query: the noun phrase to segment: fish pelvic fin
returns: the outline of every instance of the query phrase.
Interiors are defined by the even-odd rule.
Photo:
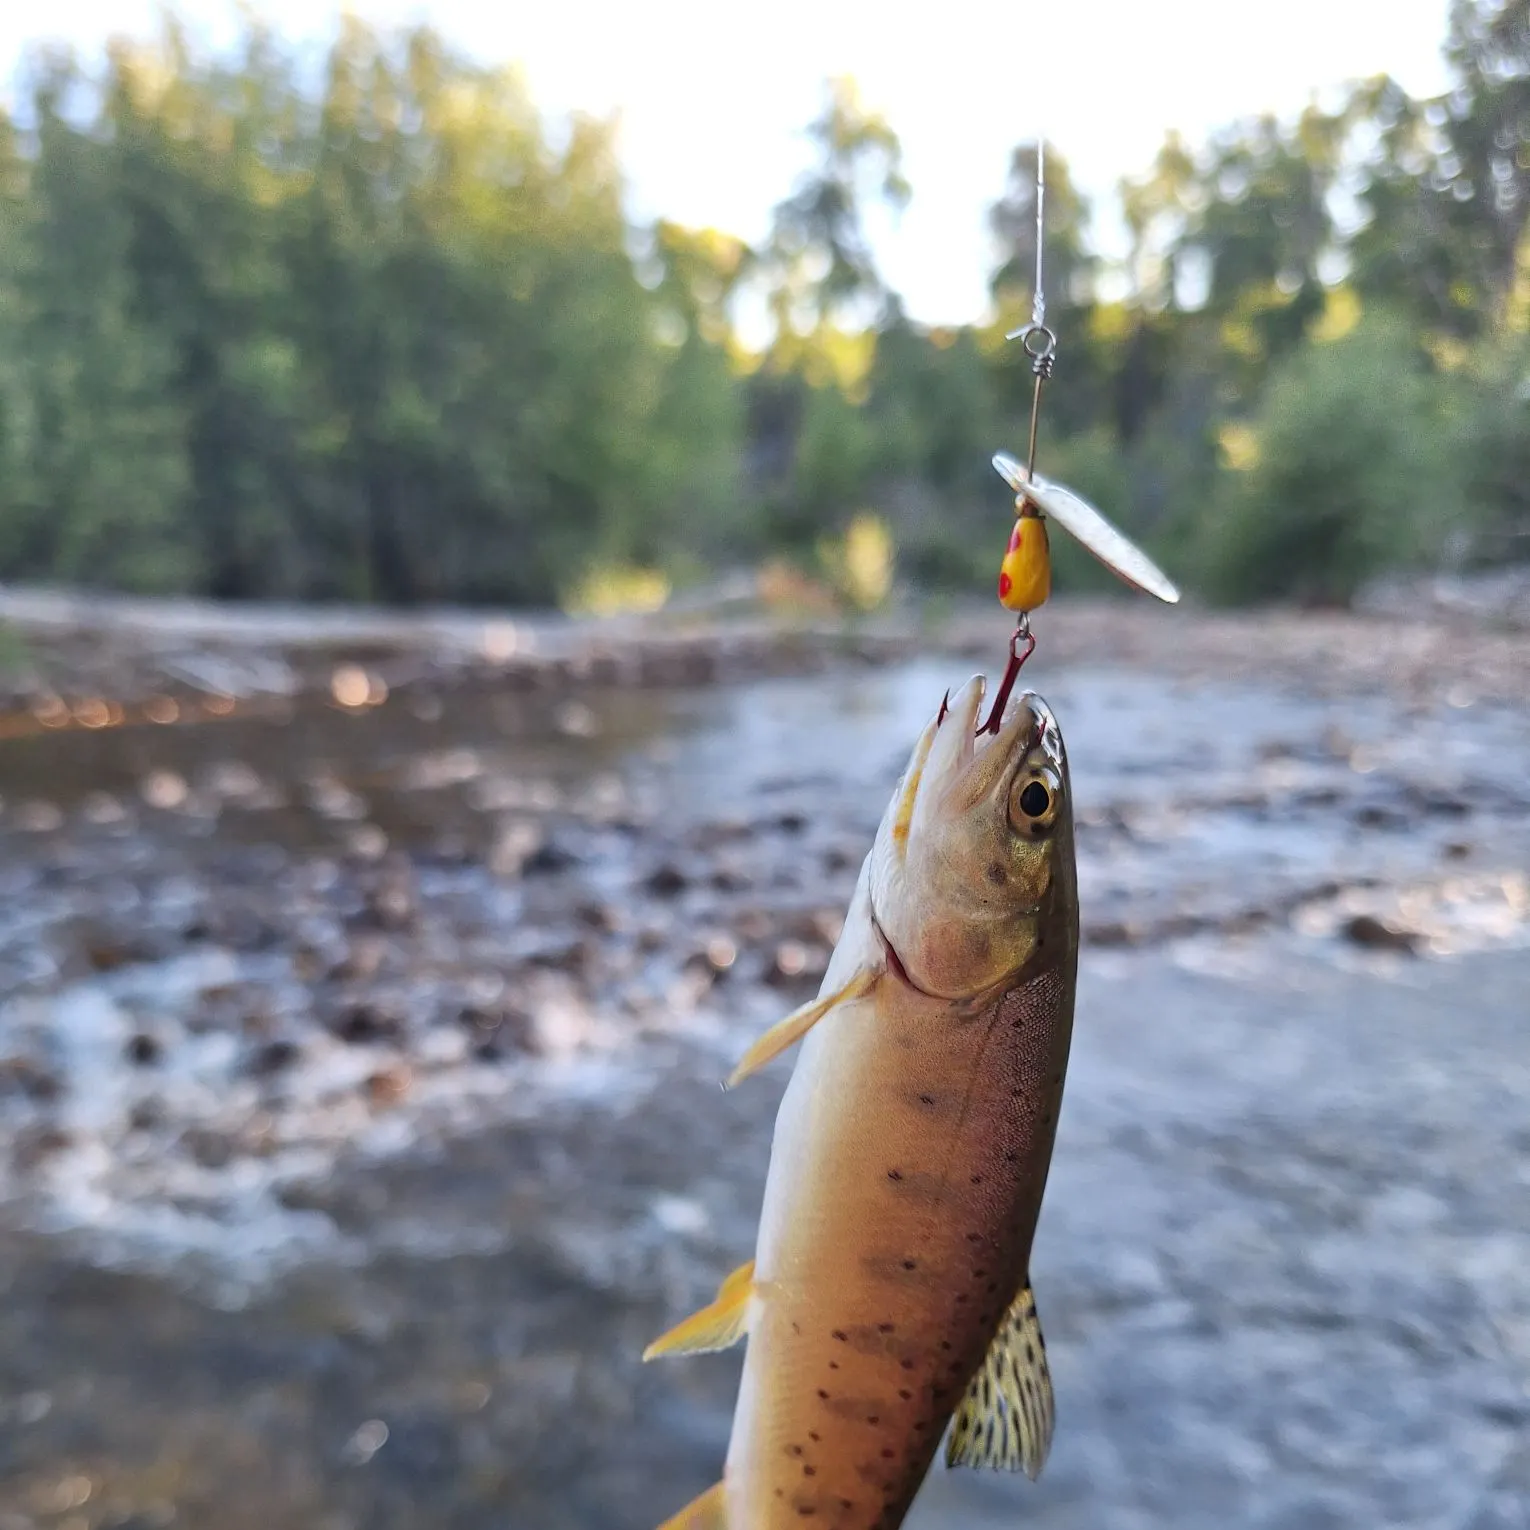
[[[1039,1477],[1048,1455],[1055,1425],[1055,1404],[1042,1333],[1037,1318],[1033,1292],[1028,1279],[1002,1321],[980,1369],[974,1377],[956,1413],[946,1449],[946,1465],[1025,1472],[1032,1481]]]
[[[819,1021],[840,1004],[862,997],[871,990],[882,975],[882,969],[860,971],[840,989],[794,1011],[769,1029],[750,1047],[726,1081],[726,1087],[731,1089],[774,1059],[805,1035]]]
[[[658,1530],[728,1530],[724,1497],[724,1482],[719,1481],[661,1525]]]
[[[728,1349],[744,1337],[749,1325],[751,1299],[754,1294],[754,1261],[750,1260],[736,1269],[724,1279],[714,1301],[680,1323],[649,1345],[642,1357],[644,1362],[666,1355],[705,1353]]]

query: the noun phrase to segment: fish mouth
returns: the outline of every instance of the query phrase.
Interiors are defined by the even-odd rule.
[[[1049,705],[1033,692],[1016,689],[1002,699],[1002,706],[980,730],[977,725],[986,690],[986,677],[977,674],[952,697],[948,691],[937,716],[931,752],[940,751],[952,786],[963,803],[974,803],[994,788],[1009,766],[1041,749],[1055,765],[1062,761],[1061,733]]]

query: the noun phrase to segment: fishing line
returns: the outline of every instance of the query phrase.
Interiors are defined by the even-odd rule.
[[[1032,400],[1027,467],[1029,475],[1034,475],[1038,428],[1043,385],[1052,376],[1057,346],[1057,336],[1045,323],[1044,254],[1045,207],[1045,138],[1039,135],[1036,152],[1036,188],[1035,272],[1031,320],[1028,324],[1006,334],[1007,341],[1019,339],[1031,363],[1035,379]]]
[[[1045,323],[1046,309],[1044,278],[1045,190],[1045,135],[1038,135],[1036,152],[1035,211],[1035,270],[1031,322],[1005,335],[1008,341],[1020,340],[1034,374],[1027,456],[1027,478],[1034,478],[1041,402],[1044,384],[1051,378],[1055,363],[1058,337]],[[1021,610],[1009,646],[1008,661],[987,722],[980,726],[979,733],[998,733],[1002,715],[1022,667],[1037,645],[1031,632],[1029,610]],[[1034,507],[1024,501],[1019,508],[1020,517],[1036,514]]]

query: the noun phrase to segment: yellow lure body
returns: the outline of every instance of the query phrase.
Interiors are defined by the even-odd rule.
[[[1004,607],[1015,612],[1030,612],[1044,604],[1050,593],[1050,564],[1048,534],[1042,517],[1033,512],[1019,514],[1000,568],[998,584],[999,600]]]

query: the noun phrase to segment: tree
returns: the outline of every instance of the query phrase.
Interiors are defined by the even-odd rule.
[[[911,191],[901,172],[901,142],[882,116],[865,109],[853,80],[843,76],[828,82],[826,106],[807,131],[819,159],[790,196],[776,206],[764,262],[777,345],[792,350],[791,338],[804,333],[818,335],[838,320],[849,322],[875,311],[888,294],[871,253],[864,225],[867,198],[878,198],[895,211],[906,205]]]
[[[1443,163],[1447,194],[1473,212],[1472,248],[1492,313],[1501,317],[1515,274],[1516,261],[1530,218],[1530,0],[1453,0],[1446,54],[1459,82],[1449,98],[1445,135],[1451,154]]]
[[[1093,299],[1093,282],[1100,261],[1086,246],[1090,207],[1073,183],[1066,158],[1049,144],[1045,160],[1044,244],[1044,280],[1050,312],[1086,309]],[[1002,314],[1029,316],[1036,264],[1036,144],[1021,144],[1013,150],[1004,191],[989,213],[989,224],[999,251],[999,262],[990,279],[990,291]]]

